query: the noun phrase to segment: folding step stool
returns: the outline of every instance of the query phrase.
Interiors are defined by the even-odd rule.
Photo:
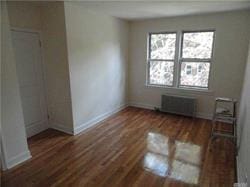
[[[236,154],[237,152],[237,135],[236,120],[237,122],[236,115],[236,108],[237,100],[230,98],[219,98],[219,97],[215,99],[215,104],[213,116],[212,127],[211,136],[212,144],[215,139],[220,137],[224,138],[228,138],[234,143],[236,150]],[[222,122],[229,123],[233,125],[233,128],[232,132],[219,130],[221,131],[216,130],[216,122]],[[232,107],[230,109],[224,108],[219,108],[219,105],[224,103],[225,104],[226,103]]]

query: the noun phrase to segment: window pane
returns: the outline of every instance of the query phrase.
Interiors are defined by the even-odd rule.
[[[165,85],[172,86],[173,84],[173,78],[174,62],[164,61],[151,61],[150,64],[150,71],[149,69],[150,78],[149,83],[152,84]]]
[[[183,42],[182,57],[185,58],[195,58],[206,59],[211,58],[212,53],[212,49],[213,39],[214,32],[195,32],[193,33],[184,33],[183,36]]]
[[[150,54],[150,58],[153,59],[174,59],[175,53],[176,35],[177,34],[151,34],[151,40],[150,45],[151,43],[150,50],[151,50]]]
[[[182,62],[181,67],[181,74],[180,85],[183,86],[187,86],[202,87],[207,88],[208,86],[209,71],[210,67],[210,63],[203,63],[186,62]]]

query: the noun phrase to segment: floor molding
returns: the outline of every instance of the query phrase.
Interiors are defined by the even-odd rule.
[[[239,156],[236,156],[236,173],[237,171],[236,178],[237,182],[240,182],[241,181],[240,174],[240,172],[241,174],[240,169]]]
[[[203,113],[199,112],[197,112],[196,115],[197,118],[207,119],[208,120],[212,120],[212,114]]]
[[[51,127],[52,128],[56,130],[64,132],[71,135],[76,135],[94,126],[98,123],[104,120],[118,112],[129,106],[130,106],[147,109],[154,110],[155,107],[159,107],[160,106],[155,106],[148,104],[139,103],[131,102],[132,103],[122,105],[119,107],[106,113],[100,115],[92,119],[81,125],[74,128],[74,130],[59,124],[55,123],[52,124]],[[197,118],[207,119],[211,119],[211,115],[209,115],[202,113],[197,113]]]
[[[48,126],[48,122],[46,121],[36,124],[28,126],[26,126],[26,131],[27,137],[30,137],[43,131],[49,128]]]
[[[122,110],[128,106],[129,105],[125,104],[115,109],[100,115],[79,126],[75,128],[74,129],[74,135],[78,134],[86,130],[91,127],[95,126],[98,123],[108,118],[109,117],[110,117],[116,113]]]
[[[141,108],[152,110],[154,110],[155,107],[160,108],[160,106],[154,106],[149,104],[139,103],[134,102],[130,102],[129,105],[130,106]],[[196,117],[199,118],[211,120],[212,119],[212,115],[210,114],[203,113],[197,112]]]
[[[246,168],[244,168],[244,164],[243,166],[241,162],[240,163],[239,154],[236,158],[236,175],[237,179],[236,177],[238,183],[246,184],[247,187],[247,175]]]
[[[141,108],[152,110],[154,110],[155,107],[159,108],[161,106],[155,106],[148,104],[140,103],[130,102],[129,105],[130,106]]]
[[[70,135],[74,135],[73,130],[73,129],[66,127],[63,125],[56,123],[51,122],[53,123],[50,125],[50,128],[63,132]]]
[[[15,166],[31,158],[32,157],[30,153],[30,151],[26,151],[24,152],[19,154],[7,160],[7,169],[10,169]]]

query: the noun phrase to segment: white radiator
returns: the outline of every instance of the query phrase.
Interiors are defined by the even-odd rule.
[[[182,115],[195,117],[196,105],[196,98],[180,96],[168,95],[162,95],[161,106],[161,111],[169,113],[178,114]]]

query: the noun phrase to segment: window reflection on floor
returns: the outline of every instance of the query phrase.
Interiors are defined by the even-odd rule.
[[[198,183],[199,175],[199,168],[196,166],[186,163],[180,161],[174,160],[173,163],[172,170],[170,176],[170,178],[173,178],[180,181],[192,184],[196,184]]]
[[[159,154],[166,155],[167,157],[169,149],[168,148],[168,139],[167,137],[157,133],[153,133],[149,132],[147,136],[147,148],[149,152],[157,153]]]
[[[162,155],[149,152],[145,155],[144,162],[144,168],[149,171],[159,176],[163,176],[161,177],[167,176],[168,166],[168,161],[166,156],[162,156]]]
[[[157,133],[149,132],[147,136],[147,148],[148,152],[145,154],[144,159],[143,165],[144,169],[156,175],[163,177],[167,177],[187,183],[192,184],[198,184],[199,177],[200,171],[199,167],[201,159],[201,150],[200,146],[194,144],[172,140],[165,136],[161,134]]]
[[[200,146],[189,143],[179,142],[181,141],[175,141],[176,150],[175,153],[175,158],[178,160],[182,160],[191,164],[198,165],[200,164],[200,155],[201,153]]]

